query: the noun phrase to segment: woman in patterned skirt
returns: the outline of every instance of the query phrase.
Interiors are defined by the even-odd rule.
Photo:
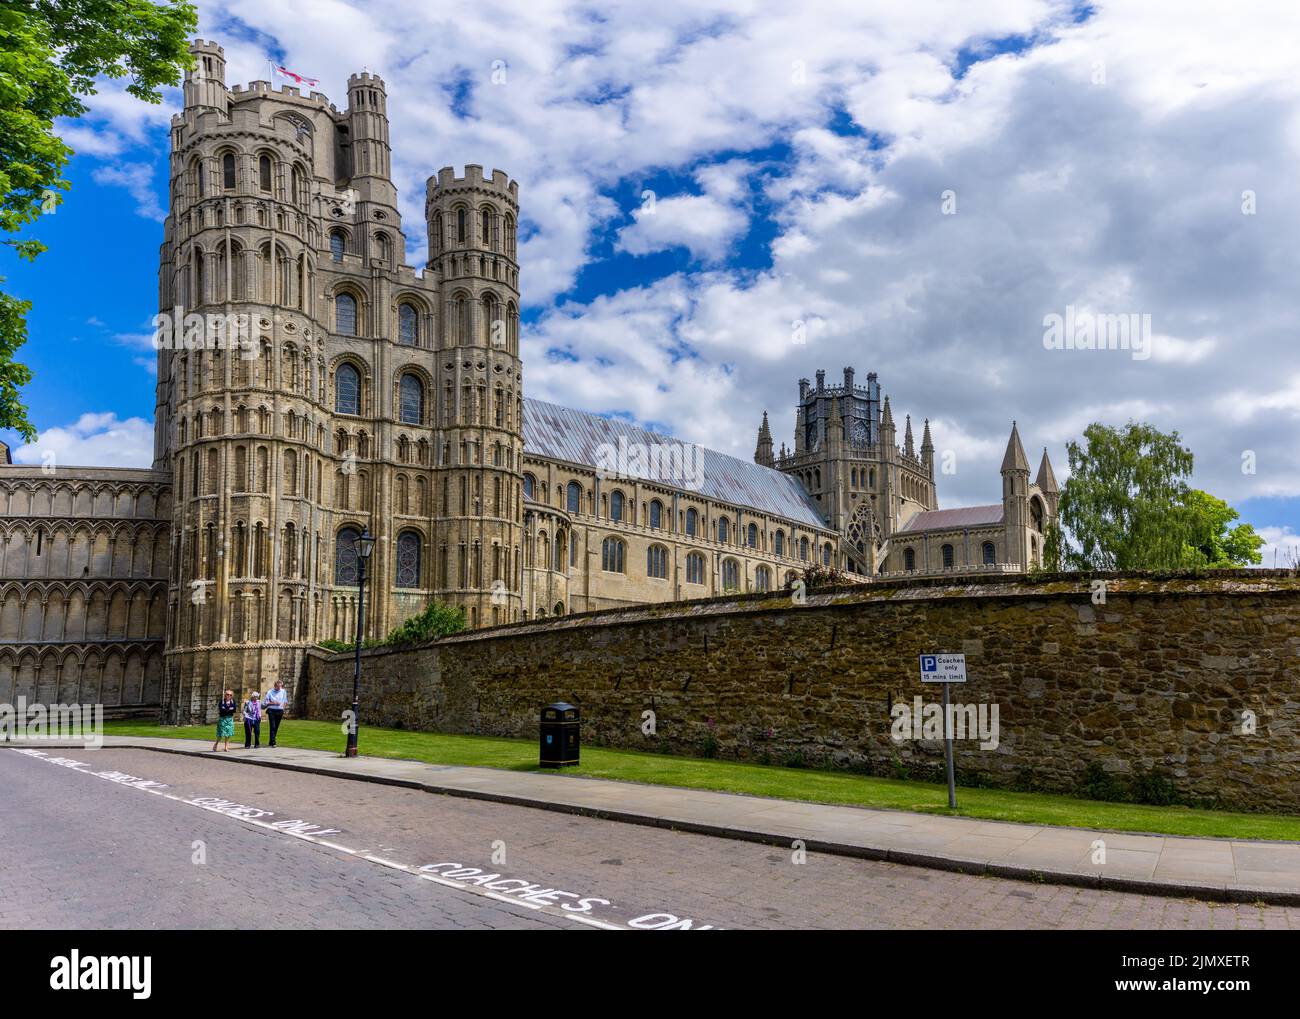
[[[226,690],[222,700],[218,705],[219,715],[217,729],[217,738],[214,742],[212,752],[217,751],[219,742],[225,740],[224,751],[229,752],[229,743],[233,735],[234,730],[233,717],[237,707],[232,690]]]

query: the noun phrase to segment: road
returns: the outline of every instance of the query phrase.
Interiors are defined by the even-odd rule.
[[[1300,909],[1205,902],[1010,881],[815,854],[797,863],[797,851],[237,763],[139,750],[48,750],[41,756],[0,749],[0,928],[209,928],[594,929],[1025,928],[1300,929]]]

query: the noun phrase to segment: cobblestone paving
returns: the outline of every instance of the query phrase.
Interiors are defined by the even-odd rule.
[[[590,914],[619,927],[636,918],[645,926],[676,923],[734,928],[1147,928],[1170,929],[1300,928],[1300,908],[1211,903],[960,875],[893,864],[808,854],[806,864],[794,864],[790,850],[235,763],[137,750],[54,752],[168,785],[171,795],[221,797],[274,812],[268,821],[301,819],[340,830],[328,840],[410,866],[454,862],[507,878],[606,902]],[[0,926],[305,927],[578,927],[574,921],[483,896],[482,889],[451,888],[198,808],[6,751],[0,751],[0,778],[7,802],[0,830],[0,868],[7,892],[0,906]],[[251,877],[279,881],[277,892],[246,896],[237,884]],[[207,864],[191,863],[193,840],[207,843]]]

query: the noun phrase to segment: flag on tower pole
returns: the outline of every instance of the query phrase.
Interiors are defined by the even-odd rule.
[[[275,71],[281,76],[289,79],[300,85],[305,85],[313,88],[319,84],[319,80],[310,78],[288,69],[282,65],[278,64],[274,64]]]

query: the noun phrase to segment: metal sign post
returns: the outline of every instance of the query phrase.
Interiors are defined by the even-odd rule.
[[[955,780],[953,753],[953,736],[949,703],[949,687],[953,682],[966,683],[966,672],[964,654],[930,654],[920,656],[920,673],[922,682],[940,683],[942,688],[943,725],[949,808],[956,809]]]

